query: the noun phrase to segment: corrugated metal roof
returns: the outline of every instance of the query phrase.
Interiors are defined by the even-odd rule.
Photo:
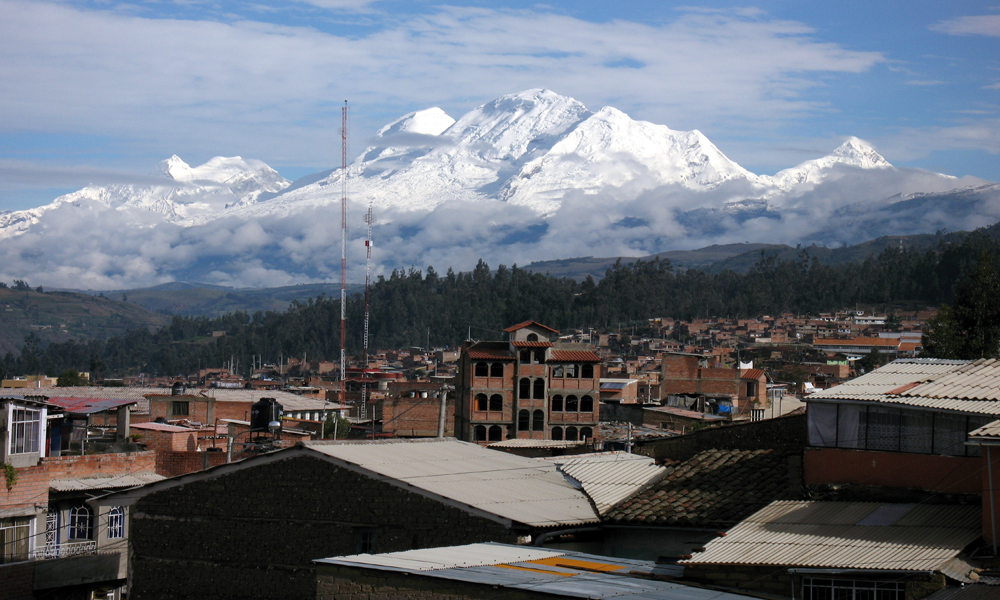
[[[603,515],[614,505],[661,476],[668,471],[664,467],[656,465],[654,458],[622,452],[610,452],[608,453],[567,456],[545,459],[558,465],[561,471],[582,485],[583,489],[595,504],[599,513]]]
[[[77,491],[107,489],[117,489],[135,487],[162,480],[167,478],[155,473],[132,473],[117,476],[97,477],[70,479],[56,479],[50,480],[49,485],[50,490],[57,492]]]
[[[856,379],[811,395],[809,400],[845,400],[878,402],[971,413],[1000,415],[1000,362],[994,359],[982,359],[974,361],[960,361],[929,359],[899,359]]]
[[[412,575],[445,579],[488,586],[528,590],[535,593],[591,599],[620,598],[635,600],[745,600],[747,596],[714,590],[686,586],[678,583],[628,576],[634,572],[650,575],[656,565],[652,562],[593,555],[577,552],[489,543],[442,548],[435,548],[377,555],[360,555],[319,559],[316,563],[407,573]]]
[[[145,396],[152,394],[170,394],[170,388],[160,387],[115,387],[93,386],[74,386],[51,389],[52,394],[64,398],[89,398],[112,399],[131,400],[136,402],[133,412],[146,415],[149,411],[149,403]]]
[[[866,503],[776,501],[747,518],[722,537],[709,542],[705,550],[682,564],[741,564],[809,567],[937,571],[981,535],[981,507],[965,505],[916,505],[905,511],[888,504]],[[873,521],[880,524],[860,524]]]
[[[547,448],[558,449],[573,448],[583,446],[589,443],[585,440],[574,441],[564,440],[522,439],[514,438],[488,444],[489,448]]]
[[[969,433],[969,437],[970,441],[974,441],[995,442],[1000,439],[1000,419],[987,424]]]
[[[354,465],[392,480],[401,482],[467,506],[516,522],[538,527],[559,526],[597,522],[597,516],[583,492],[577,489],[557,470],[555,465],[532,459],[486,449],[474,444],[445,438],[422,440],[390,440],[370,442],[304,442],[306,448]]]
[[[601,381],[600,388],[602,391],[607,390],[623,390],[628,386],[629,382],[607,382]]]
[[[137,400],[100,398],[76,397],[49,397],[49,402],[58,406],[67,412],[75,414],[90,414],[115,409],[119,407],[137,403]]]
[[[600,362],[600,357],[592,351],[572,350],[552,350],[551,355],[550,362]]]

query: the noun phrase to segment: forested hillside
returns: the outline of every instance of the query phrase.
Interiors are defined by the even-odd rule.
[[[599,283],[589,278],[579,283],[502,265],[494,271],[482,262],[470,273],[438,273],[432,268],[395,273],[374,283],[371,290],[371,346],[379,349],[430,345],[457,345],[469,335],[477,339],[500,339],[502,327],[531,318],[562,330],[577,327],[611,328],[644,323],[646,318],[666,316],[684,319],[714,316],[747,317],[785,312],[812,313],[863,304],[888,309],[895,305],[936,305],[951,301],[955,286],[983,254],[999,255],[995,226],[969,235],[959,244],[944,244],[929,251],[889,248],[859,263],[826,266],[804,254],[795,261],[763,256],[749,273],[724,272],[712,274],[697,270],[675,272],[668,260],[614,265]],[[137,330],[102,341],[55,343],[45,346],[30,338],[20,357],[8,352],[0,366],[5,373],[58,372],[67,369],[96,370],[99,375],[144,372],[154,374],[186,374],[201,365],[219,365],[233,357],[247,365],[252,355],[261,355],[265,361],[276,361],[282,355],[336,358],[339,347],[339,300],[323,296],[304,302],[294,302],[287,312],[232,313],[218,318],[176,317],[159,331]],[[349,351],[356,352],[360,345],[364,297],[356,294],[348,298]],[[228,331],[223,338],[207,337],[216,330]]]

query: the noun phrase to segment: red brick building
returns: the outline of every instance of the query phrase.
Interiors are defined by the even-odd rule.
[[[575,440],[592,438],[597,430],[599,419],[600,378],[599,357],[585,344],[555,344],[559,331],[529,320],[506,329],[509,340],[501,342],[480,342],[463,345],[456,385],[455,435],[465,441],[488,442],[509,439],[536,439]]]
[[[661,399],[666,399],[670,396],[689,396],[700,400],[697,407],[687,406],[705,412],[706,401],[710,398],[719,403],[730,403],[731,408],[727,410],[733,415],[749,415],[752,409],[764,409],[767,405],[766,375],[762,369],[743,369],[720,367],[715,358],[698,355],[674,353],[662,355]]]

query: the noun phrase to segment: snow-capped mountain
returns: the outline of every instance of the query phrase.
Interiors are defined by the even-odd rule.
[[[93,186],[56,198],[51,204],[33,209],[0,214],[0,239],[25,232],[46,213],[65,205],[85,206],[93,204],[125,212],[134,211],[138,217],[136,223],[155,224],[144,212],[157,213],[166,222],[175,222],[200,216],[214,216],[224,213],[226,209],[252,205],[264,193],[278,193],[291,183],[266,164],[255,160],[246,161],[240,157],[216,157],[193,169],[176,155],[159,163],[151,174],[153,180],[163,178],[163,183]]]
[[[967,228],[1000,220],[1000,185],[893,166],[866,142],[851,137],[831,154],[770,175],[754,174],[730,159],[700,131],[681,131],[633,118],[611,106],[592,112],[579,101],[538,88],[500,97],[454,119],[438,107],[409,113],[380,128],[347,170],[352,253],[365,251],[360,214],[370,203],[376,209],[375,275],[410,264],[467,270],[481,257],[491,264],[584,256],[648,255],[666,250],[737,241],[839,244],[887,234]],[[343,173],[338,168],[290,182],[260,161],[218,157],[194,168],[174,155],[138,182],[84,188],[37,209],[0,214],[0,281],[35,273],[48,274],[38,285],[117,290],[179,279],[233,285],[277,285],[339,278],[339,229]]]

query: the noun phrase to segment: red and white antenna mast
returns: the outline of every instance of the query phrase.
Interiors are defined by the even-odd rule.
[[[347,219],[348,189],[348,107],[346,99],[342,108],[342,169],[341,173],[342,185],[342,200],[341,204],[342,212],[341,264],[340,319],[340,402],[342,406],[346,404],[346,293],[347,277],[346,279],[348,223]],[[365,410],[362,403],[362,415]]]
[[[366,252],[366,269],[364,311],[363,359],[362,376],[362,391],[360,417],[363,421],[366,417],[366,405],[368,397],[368,387],[366,371],[368,367],[369,351],[369,322],[370,290],[370,269],[372,246],[372,230],[374,219],[371,205],[370,203],[365,218],[367,225]]]

